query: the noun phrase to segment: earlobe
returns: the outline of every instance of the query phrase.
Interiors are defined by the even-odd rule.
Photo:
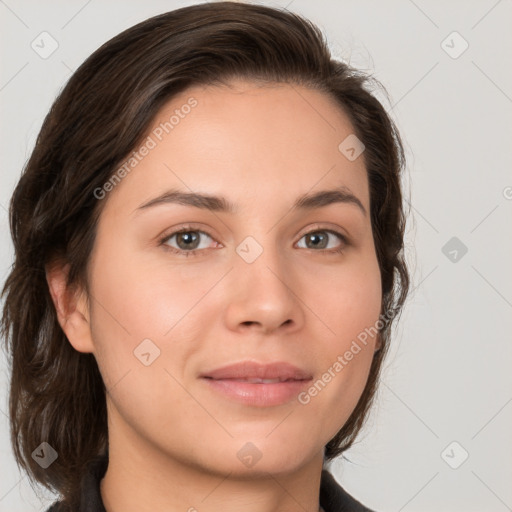
[[[79,352],[89,353],[94,352],[94,348],[92,340],[89,315],[86,297],[86,295],[81,288],[67,285],[67,278],[69,270],[69,264],[54,263],[46,268],[46,278],[59,323],[71,345]]]

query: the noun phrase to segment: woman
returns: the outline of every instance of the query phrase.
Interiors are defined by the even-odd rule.
[[[12,359],[10,402],[12,440],[16,459],[34,480],[60,494],[51,511],[197,510],[306,511],[369,510],[346,492],[334,479],[325,465],[350,447],[368,415],[389,341],[390,329],[406,298],[409,280],[403,256],[404,217],[399,179],[405,162],[399,134],[381,104],[366,88],[370,78],[331,58],[321,32],[308,21],[289,12],[262,6],[222,2],[182,8],[144,21],[105,43],[75,72],[49,112],[11,202],[11,226],[16,258],[4,288],[3,329]]]

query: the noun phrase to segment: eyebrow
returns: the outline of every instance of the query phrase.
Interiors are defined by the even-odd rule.
[[[199,193],[186,192],[175,189],[172,189],[144,203],[137,208],[136,212],[159,205],[166,204],[180,204],[213,211],[233,214],[237,212],[237,206],[223,197]],[[366,216],[367,212],[361,201],[346,187],[341,187],[336,189],[319,191],[313,194],[306,194],[297,198],[291,210],[310,210],[323,207],[337,203],[351,204],[357,206],[360,211]]]

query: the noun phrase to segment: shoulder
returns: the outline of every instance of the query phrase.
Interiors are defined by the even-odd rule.
[[[320,503],[325,512],[375,512],[365,506],[350,495],[340,486],[329,471],[325,469],[322,472],[320,494]]]

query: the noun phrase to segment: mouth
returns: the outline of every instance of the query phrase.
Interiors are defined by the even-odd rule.
[[[199,376],[216,395],[220,395],[223,399],[257,407],[267,407],[285,404],[297,398],[298,395],[312,379],[312,375],[308,372],[288,363],[280,362],[268,364],[263,364],[250,361],[245,361],[206,372]]]

